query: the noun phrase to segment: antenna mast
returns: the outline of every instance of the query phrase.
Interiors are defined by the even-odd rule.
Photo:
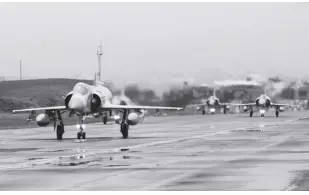
[[[101,81],[101,57],[103,54],[101,41],[100,44],[98,47],[97,53],[98,63],[98,68],[99,70],[97,74],[98,74],[97,77],[98,80]]]

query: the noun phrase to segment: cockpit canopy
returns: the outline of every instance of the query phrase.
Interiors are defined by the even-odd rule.
[[[90,93],[91,91],[89,87],[89,86],[84,83],[78,83],[74,86],[73,91],[73,93],[77,94],[86,95]]]

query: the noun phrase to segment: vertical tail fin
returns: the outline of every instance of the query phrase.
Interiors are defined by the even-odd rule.
[[[213,97],[216,97],[216,90],[214,86],[213,91]]]
[[[100,44],[98,47],[97,51],[98,65],[98,70],[97,75],[96,77],[97,81],[101,81],[101,74],[102,74],[101,70],[102,66],[101,68],[102,64],[101,66],[101,57],[103,54],[101,41]]]
[[[267,88],[266,90],[267,84],[265,84],[264,87],[264,95],[267,95]]]
[[[96,71],[95,71],[93,83],[93,85],[96,85],[97,78],[97,74]]]

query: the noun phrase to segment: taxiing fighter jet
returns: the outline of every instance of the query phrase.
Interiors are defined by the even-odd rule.
[[[200,104],[189,105],[188,107],[190,107],[195,106],[198,111],[202,111],[202,114],[205,115],[206,113],[205,109],[206,105],[208,107],[211,114],[214,114],[216,110],[216,108],[223,108],[223,111],[225,115],[227,111],[230,107],[231,106],[237,105],[238,104],[226,103],[221,103],[217,97],[216,96],[216,90],[214,87],[213,91],[213,95],[209,97],[206,101],[206,103]]]
[[[117,105],[112,103],[112,92],[100,81],[101,73],[101,57],[103,54],[101,44],[97,53],[99,70],[97,77],[96,75],[92,86],[82,82],[76,84],[71,92],[66,95],[64,99],[64,106],[59,106],[49,107],[33,108],[18,110],[13,110],[13,113],[28,112],[32,115],[36,111],[43,111],[45,112],[36,116],[35,120],[38,126],[46,126],[52,121],[56,130],[57,139],[61,140],[64,133],[64,127],[63,120],[61,116],[64,112],[70,112],[70,115],[76,115],[78,118],[77,128],[80,130],[77,134],[77,139],[85,139],[86,137],[84,120],[88,115],[98,116],[103,115],[103,121],[105,122],[107,114],[111,115],[112,111],[122,112],[122,116],[120,120],[120,131],[122,134],[123,138],[127,138],[128,134],[129,126],[138,124],[140,119],[143,119],[144,115],[144,110],[150,109],[161,110],[180,110],[183,108],[171,107],[141,106],[135,105]]]
[[[241,104],[239,104],[239,106],[243,106],[243,109],[245,112],[249,111],[251,118],[253,115],[253,108],[254,106],[258,108],[260,113],[260,116],[263,117],[265,116],[265,112],[270,108],[274,108],[273,107],[277,110],[275,111],[276,117],[279,117],[279,112],[283,112],[285,107],[288,106],[292,107],[296,107],[299,105],[281,104],[273,103],[270,98],[266,93],[266,87],[265,85],[264,92],[264,93],[260,95],[260,96],[256,98],[255,102],[251,103]]]

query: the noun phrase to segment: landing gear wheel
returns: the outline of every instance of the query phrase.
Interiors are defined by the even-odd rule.
[[[227,110],[225,108],[224,110],[224,114],[226,114]]]
[[[62,140],[63,132],[64,134],[64,129],[62,125],[57,125],[56,130],[57,140]]]
[[[261,114],[261,117],[264,117],[264,114]]]
[[[106,124],[107,122],[107,116],[103,116],[103,124]]]
[[[128,138],[128,134],[129,126],[127,123],[123,123],[122,125],[121,123],[121,132],[123,136],[124,139]]]
[[[84,132],[81,133],[82,139],[86,139],[86,133]]]
[[[279,111],[276,111],[276,117],[279,117]]]
[[[206,111],[204,109],[202,112],[202,115],[205,115],[206,113]]]
[[[253,115],[253,111],[250,111],[250,117],[254,116]]]
[[[77,134],[77,139],[81,139],[82,134],[83,133],[79,132]]]

